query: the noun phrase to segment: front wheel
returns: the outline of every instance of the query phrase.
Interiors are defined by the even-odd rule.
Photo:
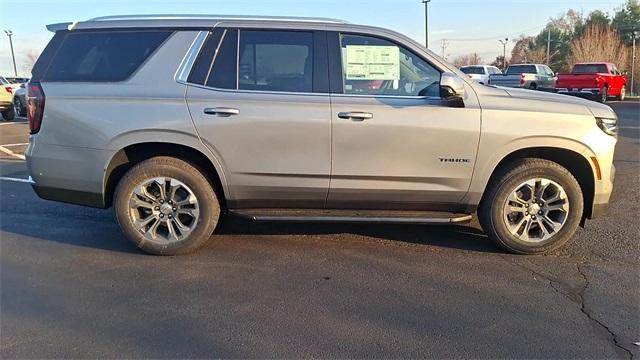
[[[11,107],[10,107],[1,113],[3,119],[9,121],[14,120],[15,116],[15,111],[12,105]]]
[[[583,209],[583,197],[581,189],[577,181],[569,171],[557,163],[542,159],[529,158],[521,160],[504,169],[489,185],[478,211],[479,222],[487,235],[499,245],[510,252],[521,254],[536,254],[549,252],[560,247],[568,241],[576,231],[582,217]]]
[[[157,255],[177,255],[192,252],[206,243],[217,225],[220,214],[220,207],[216,194],[207,178],[196,168],[187,162],[171,157],[155,157],[137,164],[126,173],[117,186],[114,199],[116,217],[126,238],[146,252]]]

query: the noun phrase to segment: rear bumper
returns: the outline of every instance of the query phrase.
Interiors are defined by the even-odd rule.
[[[0,101],[0,111],[4,111],[12,107],[13,106],[12,102],[6,101]]]
[[[28,169],[33,182],[32,186],[39,197],[44,199],[100,208],[106,208],[104,197],[104,175],[106,166],[114,154],[114,151],[53,145],[36,141],[37,136],[32,136],[25,155]]]
[[[596,88],[573,89],[561,88],[557,88],[556,91],[559,95],[560,94],[575,96],[589,99],[598,98],[601,94],[600,89]]]

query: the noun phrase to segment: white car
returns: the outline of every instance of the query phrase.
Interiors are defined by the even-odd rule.
[[[482,84],[488,84],[489,76],[493,74],[502,74],[501,70],[494,66],[488,65],[471,65],[467,66],[464,66],[459,69],[466,74],[472,79]]]

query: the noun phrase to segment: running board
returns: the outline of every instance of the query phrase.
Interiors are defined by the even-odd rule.
[[[395,211],[373,210],[326,210],[304,209],[238,209],[236,210],[228,210],[230,214],[256,221],[312,222],[341,223],[391,223],[414,224],[442,224],[465,223],[472,221],[472,215],[466,214],[444,212],[422,211]]]

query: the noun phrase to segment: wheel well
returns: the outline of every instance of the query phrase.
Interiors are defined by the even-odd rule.
[[[595,189],[594,177],[592,168],[587,159],[575,152],[570,150],[560,148],[540,147],[538,148],[529,148],[518,150],[508,155],[500,161],[494,170],[487,184],[490,184],[503,172],[504,168],[508,166],[515,161],[525,158],[539,158],[555,162],[564,167],[575,177],[579,184],[583,194],[584,206],[583,219],[591,216]]]
[[[160,156],[169,156],[174,157],[189,163],[199,169],[210,182],[220,201],[223,208],[226,208],[226,202],[222,185],[220,178],[215,168],[210,160],[203,154],[199,151],[190,147],[178,144],[168,143],[148,142],[150,143],[141,143],[128,146],[118,151],[112,159],[106,170],[105,203],[107,208],[112,206],[115,189],[120,180],[129,169],[138,163],[153,157]]]

